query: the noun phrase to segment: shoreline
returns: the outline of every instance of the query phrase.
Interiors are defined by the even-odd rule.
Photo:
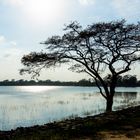
[[[5,86],[5,87],[10,86],[56,86],[60,87],[58,86],[67,87],[98,87],[95,85],[90,85],[92,86],[88,85],[85,86],[81,85],[45,85],[41,84],[43,85],[39,84],[41,85],[0,85],[0,87]],[[127,88],[139,88],[140,86],[116,86],[116,88],[122,88],[120,87]]]
[[[89,116],[84,118],[77,117],[77,118],[71,120],[67,119],[64,121],[50,123],[39,126],[39,125],[34,126],[30,127],[20,127],[14,130],[8,131],[0,131],[0,140],[64,140],[62,139],[69,140],[73,139],[76,140],[81,140],[79,139],[86,140],[94,139],[97,140],[103,140],[101,139],[108,140],[105,138],[110,136],[113,137],[108,139],[111,140],[117,140],[114,138],[119,136],[123,137],[123,140],[131,138],[135,140],[136,137],[140,138],[140,106],[134,106],[136,107],[132,107],[125,109],[117,111],[114,111],[110,113],[105,113],[93,116]],[[121,139],[120,137],[118,138]]]

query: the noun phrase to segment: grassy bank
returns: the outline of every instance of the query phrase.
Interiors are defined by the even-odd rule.
[[[17,128],[16,130],[6,131],[8,132],[1,131],[0,134],[0,140],[108,140],[118,140],[116,139],[123,140],[127,139],[130,140],[139,140],[140,138],[140,106],[136,106],[138,107],[133,107],[119,111],[114,112],[110,113],[106,113],[94,116],[92,116],[84,118],[76,118],[71,120],[67,120],[59,122],[50,123],[42,126],[36,126],[25,128]]]

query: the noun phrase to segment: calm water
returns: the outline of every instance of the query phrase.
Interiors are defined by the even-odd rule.
[[[0,89],[0,130],[7,130],[14,129],[21,126],[25,127],[26,126],[30,126],[39,124],[39,125],[51,122],[68,118],[73,118],[77,116],[84,117],[88,115],[93,115],[98,114],[104,112],[105,108],[105,101],[103,97],[99,93],[98,89],[95,87],[74,87],[40,86],[17,86],[7,87],[1,86]],[[117,92],[114,101],[114,105],[113,109],[115,110],[130,106],[136,105],[140,104],[140,88],[116,88]]]

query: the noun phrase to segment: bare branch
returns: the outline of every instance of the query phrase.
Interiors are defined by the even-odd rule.
[[[80,72],[85,72],[89,74],[96,82],[98,88],[103,97],[107,99],[113,96],[115,91],[116,84],[114,84],[118,77],[122,74],[131,70],[132,65],[140,60],[140,24],[126,24],[125,19],[120,21],[114,21],[106,23],[102,22],[93,24],[84,29],[82,27],[79,23],[73,22],[66,26],[64,30],[65,34],[61,36],[53,36],[41,44],[45,44],[46,48],[43,52],[39,53],[34,52],[24,56],[21,61],[25,68],[21,70],[21,73],[27,72],[39,76],[40,72],[43,68],[57,67],[58,65],[73,62],[71,69]],[[111,78],[108,85],[105,81],[101,74],[105,72],[106,69],[110,72]],[[102,88],[103,88],[105,93],[103,93]],[[101,89],[100,84],[102,87]]]

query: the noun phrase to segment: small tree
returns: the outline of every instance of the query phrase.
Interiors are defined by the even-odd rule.
[[[70,69],[77,72],[85,72],[92,77],[95,81],[100,91],[101,95],[105,98],[107,102],[106,107],[106,111],[112,111],[113,99],[115,93],[115,89],[117,81],[120,75],[127,72],[131,70],[131,65],[140,60],[140,24],[126,24],[125,19],[120,21],[110,22],[106,23],[102,22],[103,23],[96,23],[88,26],[84,30],[77,22],[73,22],[66,26],[64,30],[65,34],[62,36],[53,36],[41,44],[46,44],[46,50],[38,53],[37,52],[33,52],[27,55],[23,56],[21,61],[25,68],[20,71],[21,73],[28,72],[34,76],[39,75],[41,68],[49,68],[53,66],[58,66],[64,63],[70,63],[71,65]],[[106,72],[109,73],[107,80],[103,78],[102,73]]]

